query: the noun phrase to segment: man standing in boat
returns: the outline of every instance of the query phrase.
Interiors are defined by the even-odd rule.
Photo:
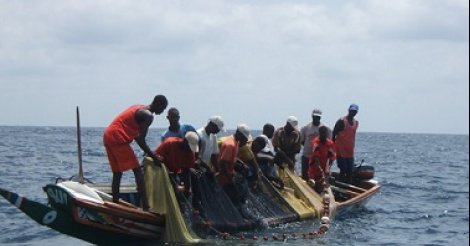
[[[324,126],[321,126],[318,131],[319,131],[319,135],[312,140],[310,144],[312,147],[311,155],[309,159],[309,164],[308,175],[309,179],[313,179],[315,182],[314,188],[316,192],[320,194],[324,189],[327,181],[330,174],[330,167],[333,162],[336,158],[336,152],[334,143],[329,137],[330,132],[328,127]]]
[[[335,125],[333,132],[333,141],[335,142],[337,153],[337,163],[340,170],[340,180],[350,183],[352,183],[352,175],[354,164],[354,154],[356,133],[358,128],[359,123],[354,117],[358,114],[359,106],[356,104],[350,104],[348,111],[348,115],[338,120]]]
[[[309,160],[311,156],[312,152],[312,147],[311,143],[319,134],[319,128],[326,125],[321,122],[322,112],[320,109],[314,109],[312,112],[312,120],[313,121],[301,128],[301,143],[303,146],[301,161],[302,166],[301,168],[302,178],[307,181],[309,176],[308,174],[309,164]],[[331,129],[327,127],[328,133],[327,137],[331,139],[332,135]]]
[[[118,203],[121,178],[124,171],[133,170],[138,191],[142,201],[142,208],[147,211],[149,207],[144,182],[143,175],[137,158],[131,146],[132,141],[136,141],[140,148],[149,156],[153,159],[156,165],[161,165],[160,161],[154,153],[150,149],[146,141],[146,137],[149,127],[153,121],[153,114],[159,115],[166,109],[168,102],[165,96],[161,95],[156,95],[150,105],[133,105],[118,115],[104,131],[103,141],[113,174],[112,189],[113,202]]]

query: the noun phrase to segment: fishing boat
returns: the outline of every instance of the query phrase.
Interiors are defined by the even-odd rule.
[[[144,158],[143,164],[146,187],[149,204],[157,213],[143,211],[140,207],[140,199],[135,185],[122,185],[120,189],[121,200],[117,203],[112,202],[111,189],[109,185],[86,183],[82,169],[79,118],[77,109],[77,125],[79,168],[78,182],[67,180],[57,180],[55,184],[48,184],[43,189],[48,199],[47,205],[30,200],[13,192],[0,188],[0,195],[38,223],[64,234],[95,244],[108,244],[112,245],[140,241],[186,243],[201,242],[197,235],[192,234],[190,226],[183,218],[175,192],[165,166],[157,167],[149,157]],[[319,232],[325,232],[329,227],[329,220],[336,215],[345,213],[358,206],[363,205],[380,190],[380,185],[373,178],[373,167],[359,167],[355,169],[354,183],[349,184],[339,181],[339,173],[332,173],[329,186],[322,194],[318,194],[310,185],[292,171],[287,169],[279,169],[279,177],[284,184],[281,188],[274,185],[264,177],[258,194],[253,193],[248,199],[249,205],[266,224],[273,226],[303,220],[313,220],[317,219],[321,221]],[[214,231],[223,228],[251,228],[251,223],[241,216],[235,208],[227,210],[226,206],[208,209],[205,217],[221,223],[208,223],[205,219],[202,224]],[[210,183],[200,185],[210,187],[206,200],[209,205],[219,200],[219,205],[231,205],[224,193],[225,199],[220,199],[219,193],[223,193],[217,185]],[[226,215],[232,213],[233,216],[219,216],[214,212],[222,212]]]

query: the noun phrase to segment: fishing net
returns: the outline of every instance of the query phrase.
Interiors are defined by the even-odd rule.
[[[143,161],[146,188],[149,204],[156,212],[165,215],[165,229],[163,238],[165,242],[172,243],[184,243],[182,244],[197,243],[201,240],[193,233],[189,229],[186,224],[183,216],[181,212],[179,204],[174,191],[174,188],[170,179],[167,168],[163,165],[160,167],[155,166],[150,158],[146,157]]]
[[[267,224],[271,226],[275,226],[279,224],[296,221],[300,218],[293,208],[293,207],[288,204],[285,199],[283,199],[281,195],[276,188],[274,188],[270,181],[262,175],[261,177],[261,181],[257,189],[252,189],[248,192],[247,205],[248,210],[258,218],[260,218]]]
[[[217,182],[212,174],[207,172],[203,172],[193,180],[193,186],[196,185],[198,189],[194,191],[199,193],[201,210],[200,211],[200,218],[193,218],[193,225],[198,234],[211,234],[224,232],[228,232],[230,233],[247,230],[254,230],[257,226],[257,221],[251,218],[244,217],[240,211],[232,202],[230,198]]]

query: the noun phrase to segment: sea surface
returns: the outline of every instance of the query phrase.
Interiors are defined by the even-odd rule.
[[[218,241],[205,245],[469,245],[469,135],[400,134],[396,133],[366,133],[358,132],[356,155],[357,160],[365,159],[365,165],[373,165],[376,171],[375,176],[382,186],[381,192],[372,198],[366,206],[340,218],[333,219],[331,229],[323,237],[312,240],[289,240],[285,243],[259,240],[231,241]],[[0,187],[21,194],[35,201],[46,203],[46,197],[41,188],[48,183],[54,183],[57,177],[68,178],[78,173],[77,143],[76,129],[72,127],[12,127],[0,126]],[[37,224],[0,196],[0,245],[90,245],[89,243],[63,235]],[[84,176],[96,183],[111,183],[112,177],[102,143],[103,128],[81,128]],[[285,225],[259,232],[260,237],[274,233],[303,233],[317,229],[317,222],[309,221]],[[151,128],[147,140],[152,149],[156,147],[161,130]],[[123,183],[133,183],[132,171],[123,175]],[[140,155],[144,153],[134,146]]]

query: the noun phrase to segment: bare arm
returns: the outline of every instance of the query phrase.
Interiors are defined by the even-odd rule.
[[[149,126],[150,126],[153,121],[153,116],[152,114],[149,110],[143,109],[137,111],[135,116],[136,118],[137,123],[138,121],[140,127],[140,131],[139,136],[135,138],[135,140],[141,149],[149,156],[153,159],[155,164],[159,167],[161,165],[161,161],[149,147],[147,143],[146,142],[146,138],[148,131]]]
[[[261,179],[260,174],[260,170],[259,165],[256,159],[256,157],[250,161],[249,162],[254,168],[255,175],[258,183]]]
[[[336,123],[334,127],[333,134],[333,141],[337,140],[336,139],[337,134],[344,129],[344,124],[343,120],[339,119]]]

